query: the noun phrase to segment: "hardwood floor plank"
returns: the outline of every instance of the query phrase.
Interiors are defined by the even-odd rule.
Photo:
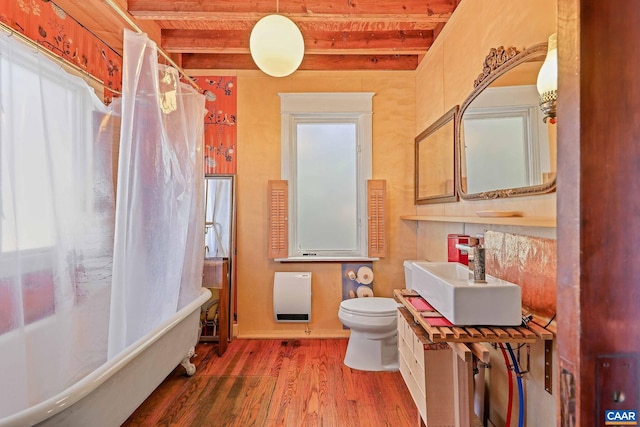
[[[212,389],[213,393],[209,394],[206,401],[206,409],[200,412],[204,415],[196,419],[193,425],[202,426],[265,426],[267,411],[275,388],[276,378],[269,376],[230,376],[221,378],[219,382],[222,386],[218,389]]]
[[[125,423],[126,427],[141,426],[223,426],[294,427],[305,426],[340,427],[415,426],[419,415],[399,372],[365,372],[351,369],[342,364],[348,339],[252,340],[237,339],[232,342],[222,356],[217,355],[214,343],[199,343],[193,361],[198,368],[194,377],[185,377],[183,367],[177,367]]]
[[[210,378],[204,377],[193,377],[189,383],[188,387],[183,388],[181,394],[175,396],[172,405],[168,406],[158,419],[156,424],[148,424],[149,426],[153,425],[162,426],[195,426],[194,419],[199,415],[200,409],[205,401],[205,396],[209,393],[211,393]]]
[[[296,361],[289,357],[283,359],[280,373],[274,393],[274,396],[278,396],[278,400],[277,404],[271,404],[268,419],[271,425],[285,425],[288,411],[297,392],[296,381],[299,374]]]

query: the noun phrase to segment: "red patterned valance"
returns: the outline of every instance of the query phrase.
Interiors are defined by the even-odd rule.
[[[55,54],[72,63],[103,82],[106,87],[121,91],[121,82],[122,58],[107,45],[69,16],[60,8],[52,2],[40,0],[0,0],[0,21]],[[111,93],[105,89],[105,102],[109,103],[111,99]]]
[[[232,76],[219,77],[199,76],[194,79],[205,92],[209,91],[215,98],[208,96],[205,106],[208,114],[205,118],[205,147],[204,152],[205,174],[236,174],[237,125],[237,94],[236,77]]]

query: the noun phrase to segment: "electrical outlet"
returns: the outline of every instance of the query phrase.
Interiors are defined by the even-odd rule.
[[[603,420],[606,410],[638,410],[640,401],[639,378],[640,354],[616,354],[599,356],[596,361],[596,370],[597,416],[599,421]],[[598,421],[598,425],[603,424]]]

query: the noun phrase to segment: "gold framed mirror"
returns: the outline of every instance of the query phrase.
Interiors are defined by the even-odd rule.
[[[455,161],[456,157],[455,130],[458,106],[456,105],[421,133],[415,138],[415,204],[421,204],[453,202],[458,200],[456,192],[456,170]]]
[[[474,90],[461,106],[456,119],[457,175],[458,195],[465,200],[481,200],[548,193],[556,189],[556,125],[542,120],[544,116],[539,107],[539,97],[536,87],[537,75],[547,53],[547,43],[540,43],[520,52],[515,48],[493,48],[485,59],[482,72],[474,82]]]

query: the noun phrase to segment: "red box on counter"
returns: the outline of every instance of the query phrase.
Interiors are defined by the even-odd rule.
[[[462,251],[456,248],[456,244],[462,244],[469,245],[470,241],[470,236],[462,234],[448,234],[448,261],[461,263],[468,266],[468,253],[466,252],[462,253]]]

